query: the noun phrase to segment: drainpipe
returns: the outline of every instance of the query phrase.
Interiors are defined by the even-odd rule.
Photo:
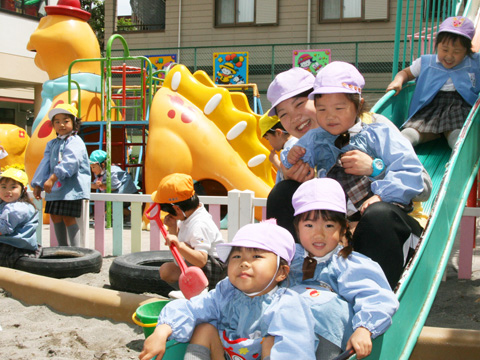
[[[179,0],[179,5],[178,30],[178,37],[177,48],[178,46],[177,53],[177,63],[180,63],[180,55],[181,37],[181,23],[182,5],[182,0]]]
[[[307,12],[307,48],[310,49],[311,35],[311,0],[306,0],[308,1]]]

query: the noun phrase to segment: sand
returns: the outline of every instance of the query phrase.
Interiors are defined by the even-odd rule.
[[[78,316],[67,316],[51,310],[46,306],[30,306],[14,299],[0,289],[0,345],[0,359],[5,360],[34,359],[38,360],[47,359],[137,359],[143,345],[144,336],[143,329],[138,326],[101,319]],[[458,280],[456,270],[456,253],[455,248],[447,269],[447,278],[441,285],[426,324],[428,326],[480,330],[480,247],[476,248],[474,262],[474,272],[471,280]],[[67,280],[93,286],[109,288],[108,277],[108,269],[114,257],[105,257],[100,274],[87,274]]]

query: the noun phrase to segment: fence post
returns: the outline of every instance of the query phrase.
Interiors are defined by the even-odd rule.
[[[227,210],[228,218],[228,242],[232,241],[233,237],[239,228],[240,222],[239,213],[240,215],[240,191],[235,189],[228,192],[228,197],[227,201],[228,211]]]
[[[43,206],[43,202],[42,200],[38,200],[32,197],[33,201],[34,204],[38,212],[39,223],[38,224],[36,231],[36,235],[37,243],[42,246],[43,226],[43,211],[42,213]]]
[[[112,229],[113,245],[112,250],[113,256],[117,256],[122,255],[123,251],[123,206],[124,202],[112,201],[112,218],[113,220]]]
[[[254,192],[250,190],[245,190],[240,193],[239,216],[239,228],[246,225],[254,222],[254,211],[253,202]]]
[[[85,198],[82,202],[82,209],[80,218],[77,218],[76,221],[79,227],[80,231],[80,246],[86,248],[90,248],[89,237],[88,238],[89,222],[89,200]]]
[[[95,231],[94,229],[95,235],[95,249],[100,252],[105,257],[105,201],[95,200],[94,205],[94,219],[95,227],[94,225]]]

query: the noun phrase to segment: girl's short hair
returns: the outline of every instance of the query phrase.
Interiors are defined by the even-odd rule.
[[[472,56],[473,54],[472,48],[472,44],[471,40],[464,36],[446,31],[443,31],[438,34],[437,34],[435,42],[435,49],[437,50],[439,44],[443,42],[447,43],[451,42],[454,43],[458,40],[459,40],[461,45],[466,49],[466,55],[468,56]]]
[[[12,182],[19,184],[22,188],[22,192],[18,200],[17,201],[21,202],[25,202],[30,204],[33,206],[35,206],[32,200],[29,196],[26,188],[23,184],[18,181],[11,178],[5,177],[1,178],[0,179],[0,184]]]
[[[78,118],[71,114],[64,114],[72,120],[73,126],[73,131],[77,132],[80,130],[81,122],[81,118]],[[52,120],[51,118],[52,126],[54,121],[55,116],[53,116]]]
[[[353,250],[353,236],[349,228],[347,219],[344,213],[330,210],[311,210],[300,214],[294,217],[293,223],[298,236],[299,231],[298,229],[300,221],[309,220],[316,221],[321,217],[325,221],[332,221],[340,224],[342,232],[345,232],[345,238],[347,239],[347,243],[339,253],[340,256],[346,258],[350,255]]]

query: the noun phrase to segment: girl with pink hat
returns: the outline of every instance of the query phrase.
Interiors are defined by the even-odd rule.
[[[326,315],[321,305],[313,305],[311,309],[317,322],[322,322],[322,326],[327,327],[331,324],[332,333],[328,338],[340,349],[353,348],[360,359],[370,354],[372,347],[372,339],[384,333],[392,323],[392,317],[398,308],[399,304],[380,266],[369,258],[352,250],[355,244],[347,222],[347,201],[341,185],[335,180],[327,178],[316,178],[303,183],[294,194],[292,201],[295,212],[294,224],[301,244],[297,244],[294,258],[291,265],[290,282],[291,287],[300,284],[307,286],[321,284],[347,301],[353,308],[353,315],[350,320],[353,331],[345,340],[344,335],[333,332],[341,323],[334,313]],[[327,354],[323,358],[331,358],[333,354]]]
[[[364,78],[353,65],[342,62],[331,62],[316,77],[313,92],[308,96],[314,100],[320,127],[311,131],[299,140],[286,156],[282,153],[283,164],[288,167],[301,159],[316,168],[318,177],[329,177],[339,181],[347,195],[348,204],[347,213],[351,223],[358,223],[354,232],[354,242],[355,250],[370,257],[379,263],[386,275],[392,289],[396,286],[410,253],[414,249],[423,230],[419,223],[407,213],[413,210],[412,200],[423,191],[422,165],[409,142],[396,130],[384,124],[366,124],[361,121],[363,102],[361,91],[364,85]],[[374,159],[374,169],[370,176],[358,176],[347,174],[341,163],[342,154],[352,150],[359,150]]]
[[[405,82],[416,79],[416,86],[409,109],[409,118],[403,125],[402,134],[414,145],[434,140],[443,134],[446,138],[450,147],[453,148],[463,125],[480,91],[480,54],[472,52],[472,39],[475,33],[474,24],[467,18],[459,16],[448,18],[441,24],[436,36],[435,46],[436,54],[423,55],[417,59],[407,68],[399,72],[388,86],[386,91],[393,90],[398,94]]]
[[[308,305],[298,293],[278,285],[287,278],[290,264],[294,255],[295,245],[293,238],[288,231],[270,221],[260,223],[246,225],[237,232],[231,242],[217,245],[217,251],[220,259],[228,264],[228,277],[218,283],[214,289],[207,293],[203,293],[188,300],[180,299],[168,303],[161,311],[155,332],[145,340],[143,351],[139,355],[139,360],[148,360],[156,356],[158,360],[164,356],[166,340],[174,339],[180,342],[189,342],[184,359],[239,358],[247,360],[264,359],[288,360],[292,358],[307,359],[315,359],[315,345],[314,322]],[[274,338],[274,342],[265,340]]]

